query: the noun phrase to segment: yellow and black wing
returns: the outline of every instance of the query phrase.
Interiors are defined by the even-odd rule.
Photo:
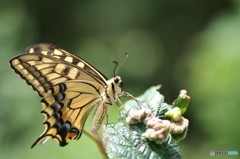
[[[70,80],[59,84],[55,85],[45,96],[41,101],[43,107],[41,113],[43,113],[45,117],[44,126],[45,124],[45,130],[35,142],[32,146],[33,148],[37,144],[41,144],[46,142],[50,138],[56,138],[59,142],[60,146],[64,146],[69,143],[70,139],[76,139],[80,138],[86,119],[93,107],[97,105],[102,104],[103,100],[100,94],[105,90],[99,83],[91,82],[83,80]]]
[[[99,83],[104,86],[106,85],[106,77],[89,64],[82,59],[54,45],[50,44],[37,44],[32,46],[27,49],[25,54],[20,55],[10,60],[10,64],[14,71],[22,77],[28,84],[32,86],[35,91],[37,91],[42,98],[46,92],[52,87],[57,84],[68,80],[77,79],[91,81]]]
[[[22,77],[42,98],[41,102],[43,106],[42,113],[46,116],[44,123],[46,129],[33,145],[44,143],[46,141],[50,138],[57,138],[61,146],[66,145],[70,139],[80,137],[86,119],[89,113],[96,104],[101,104],[102,100],[101,95],[104,91],[106,84],[106,77],[89,64],[82,59],[54,45],[48,44],[37,44],[28,48],[25,54],[20,55],[10,60],[10,64],[14,71]]]

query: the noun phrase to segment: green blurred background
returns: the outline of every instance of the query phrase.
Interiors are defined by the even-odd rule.
[[[234,150],[240,152],[240,128],[238,123],[240,104],[240,75],[238,70],[240,66],[240,1],[236,0],[174,0],[170,1],[164,0],[125,0],[117,1],[105,0],[99,1],[95,0],[87,1],[44,0],[40,1],[28,0],[9,1],[0,0],[0,142],[0,158],[17,159],[34,158],[32,159],[73,158],[78,159],[97,158],[101,157],[95,144],[83,134],[81,140],[73,141],[67,146],[61,149],[55,141],[49,141],[44,145],[30,149],[31,145],[43,130],[40,99],[34,91],[10,69],[8,62],[11,58],[24,52],[25,48],[32,44],[42,42],[49,42],[60,46],[71,52],[80,56],[96,67],[109,78],[113,76],[113,60],[122,61],[125,52],[129,52],[129,58],[119,71],[119,75],[124,79],[124,90],[137,96],[152,85],[162,84],[161,92],[165,97],[166,102],[171,103],[178,95],[180,89],[186,89],[191,97],[190,106],[185,116],[190,120],[189,132],[186,139],[180,143],[180,147],[186,159],[219,158],[227,158],[227,156],[216,156],[212,158],[209,154],[210,150]],[[118,108],[114,105],[109,111],[110,121],[114,121],[118,116]],[[85,125],[89,128],[91,120]],[[230,158],[239,158],[239,154]]]

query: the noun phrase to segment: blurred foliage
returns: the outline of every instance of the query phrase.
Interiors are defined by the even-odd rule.
[[[43,118],[40,113],[41,106],[39,97],[10,69],[8,62],[11,58],[24,52],[25,48],[33,43],[46,42],[58,45],[84,58],[108,77],[113,75],[113,60],[122,61],[125,52],[129,52],[129,58],[119,71],[124,81],[124,90],[137,96],[150,86],[162,83],[161,93],[165,95],[167,101],[171,101],[176,98],[179,90],[183,88],[188,90],[191,95],[191,104],[186,115],[190,122],[190,126],[188,136],[180,146],[186,158],[209,158],[209,150],[237,150],[239,146],[239,137],[240,129],[237,123],[238,108],[240,103],[239,83],[240,77],[238,70],[240,63],[240,47],[239,43],[240,25],[240,2],[236,0],[199,0],[195,1],[185,0],[180,1],[176,0],[169,1],[159,0],[146,1],[142,0],[126,1],[128,0],[116,1],[105,0],[101,1],[81,1],[73,0],[68,2],[63,0],[53,1],[44,0],[40,1],[23,0],[15,1],[0,0],[0,89],[0,99],[1,103],[0,110],[0,158],[41,158],[99,158],[100,154],[93,142],[84,136],[78,142],[72,141],[67,147],[61,148],[54,142],[50,141],[44,145],[31,150],[30,146],[43,129]],[[118,116],[118,108],[114,106],[109,111],[110,122]],[[91,117],[86,125],[89,129]]]

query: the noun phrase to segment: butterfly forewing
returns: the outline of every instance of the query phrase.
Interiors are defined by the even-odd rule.
[[[79,57],[72,54],[62,49],[55,45],[51,44],[46,44],[42,43],[44,44],[37,44],[30,47],[26,49],[26,51],[27,53],[42,54],[46,55],[59,59],[68,63],[70,63],[75,66],[79,69],[81,69],[91,75],[94,76],[99,83],[106,84],[106,82],[107,78],[100,72],[95,68],[89,64],[84,60]]]
[[[41,44],[30,47],[26,50],[26,54],[21,55],[12,59],[10,62],[11,66],[28,84],[32,86],[34,90],[36,90],[42,98],[46,92],[54,85],[70,79],[78,79],[92,81],[96,81],[104,86],[106,85],[106,78],[93,67],[89,64],[83,60],[78,57],[71,54],[64,50],[54,46],[50,44]]]
[[[84,124],[89,113],[93,108],[95,106],[101,106],[101,108],[96,109],[95,120],[99,120],[92,123],[98,128],[105,113],[105,104],[112,104],[113,97],[108,97],[108,85],[105,76],[103,75],[92,66],[80,58],[56,46],[49,44],[38,44],[30,47],[25,51],[27,52],[10,60],[10,64],[14,71],[22,77],[27,83],[33,87],[33,88],[42,98],[41,102],[43,107],[41,112],[45,117],[44,123],[45,127],[44,131],[32,146],[46,142],[50,138],[56,138],[62,146],[66,145],[70,139],[80,138]],[[115,90],[114,93],[110,93],[110,95],[115,94]],[[110,90],[112,89],[113,85],[111,85]]]

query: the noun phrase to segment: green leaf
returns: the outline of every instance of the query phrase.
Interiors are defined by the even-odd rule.
[[[110,159],[165,159],[179,159],[183,158],[180,152],[176,143],[172,138],[170,134],[163,144],[157,144],[153,142],[147,140],[142,137],[142,134],[146,129],[144,124],[136,124],[128,126],[123,124],[124,123],[118,123],[116,124],[109,124],[106,128],[105,136],[104,136],[107,147],[106,146],[106,151]]]
[[[190,97],[187,95],[187,91],[183,90],[180,92],[180,94],[176,100],[174,100],[173,104],[173,108],[177,107],[180,108],[181,112],[181,114],[184,114],[186,111],[190,101]]]
[[[141,118],[139,115],[139,118],[135,115],[137,121],[127,125],[122,124],[124,123],[108,124],[104,132],[104,136],[106,147],[106,152],[110,159],[147,159],[179,159],[183,158],[183,157],[176,143],[176,138],[178,142],[186,136],[187,130],[183,124],[184,131],[180,131],[181,127],[175,127],[175,134],[171,134],[167,130],[171,130],[166,128],[166,134],[165,138],[160,142],[156,142],[159,138],[154,137],[150,139],[146,134],[147,130],[152,129],[146,125],[148,120],[143,115]],[[135,116],[130,112],[134,112],[137,115],[139,112],[141,115],[142,110],[150,110],[150,116],[147,118],[149,119],[153,117],[160,120],[166,120],[170,121],[169,123],[173,122],[170,117],[166,117],[165,113],[172,110],[174,106],[164,103],[164,96],[159,93],[160,86],[154,86],[149,89],[145,91],[143,95],[140,96],[135,99],[132,99],[124,103],[123,109],[120,114],[120,119],[126,120],[127,116],[129,120],[129,113],[131,114],[130,118]],[[181,118],[183,120],[175,121],[176,122],[184,121],[181,117],[181,112],[179,109],[179,119]],[[143,117],[144,120],[140,120]],[[178,123],[174,123],[178,125]]]

